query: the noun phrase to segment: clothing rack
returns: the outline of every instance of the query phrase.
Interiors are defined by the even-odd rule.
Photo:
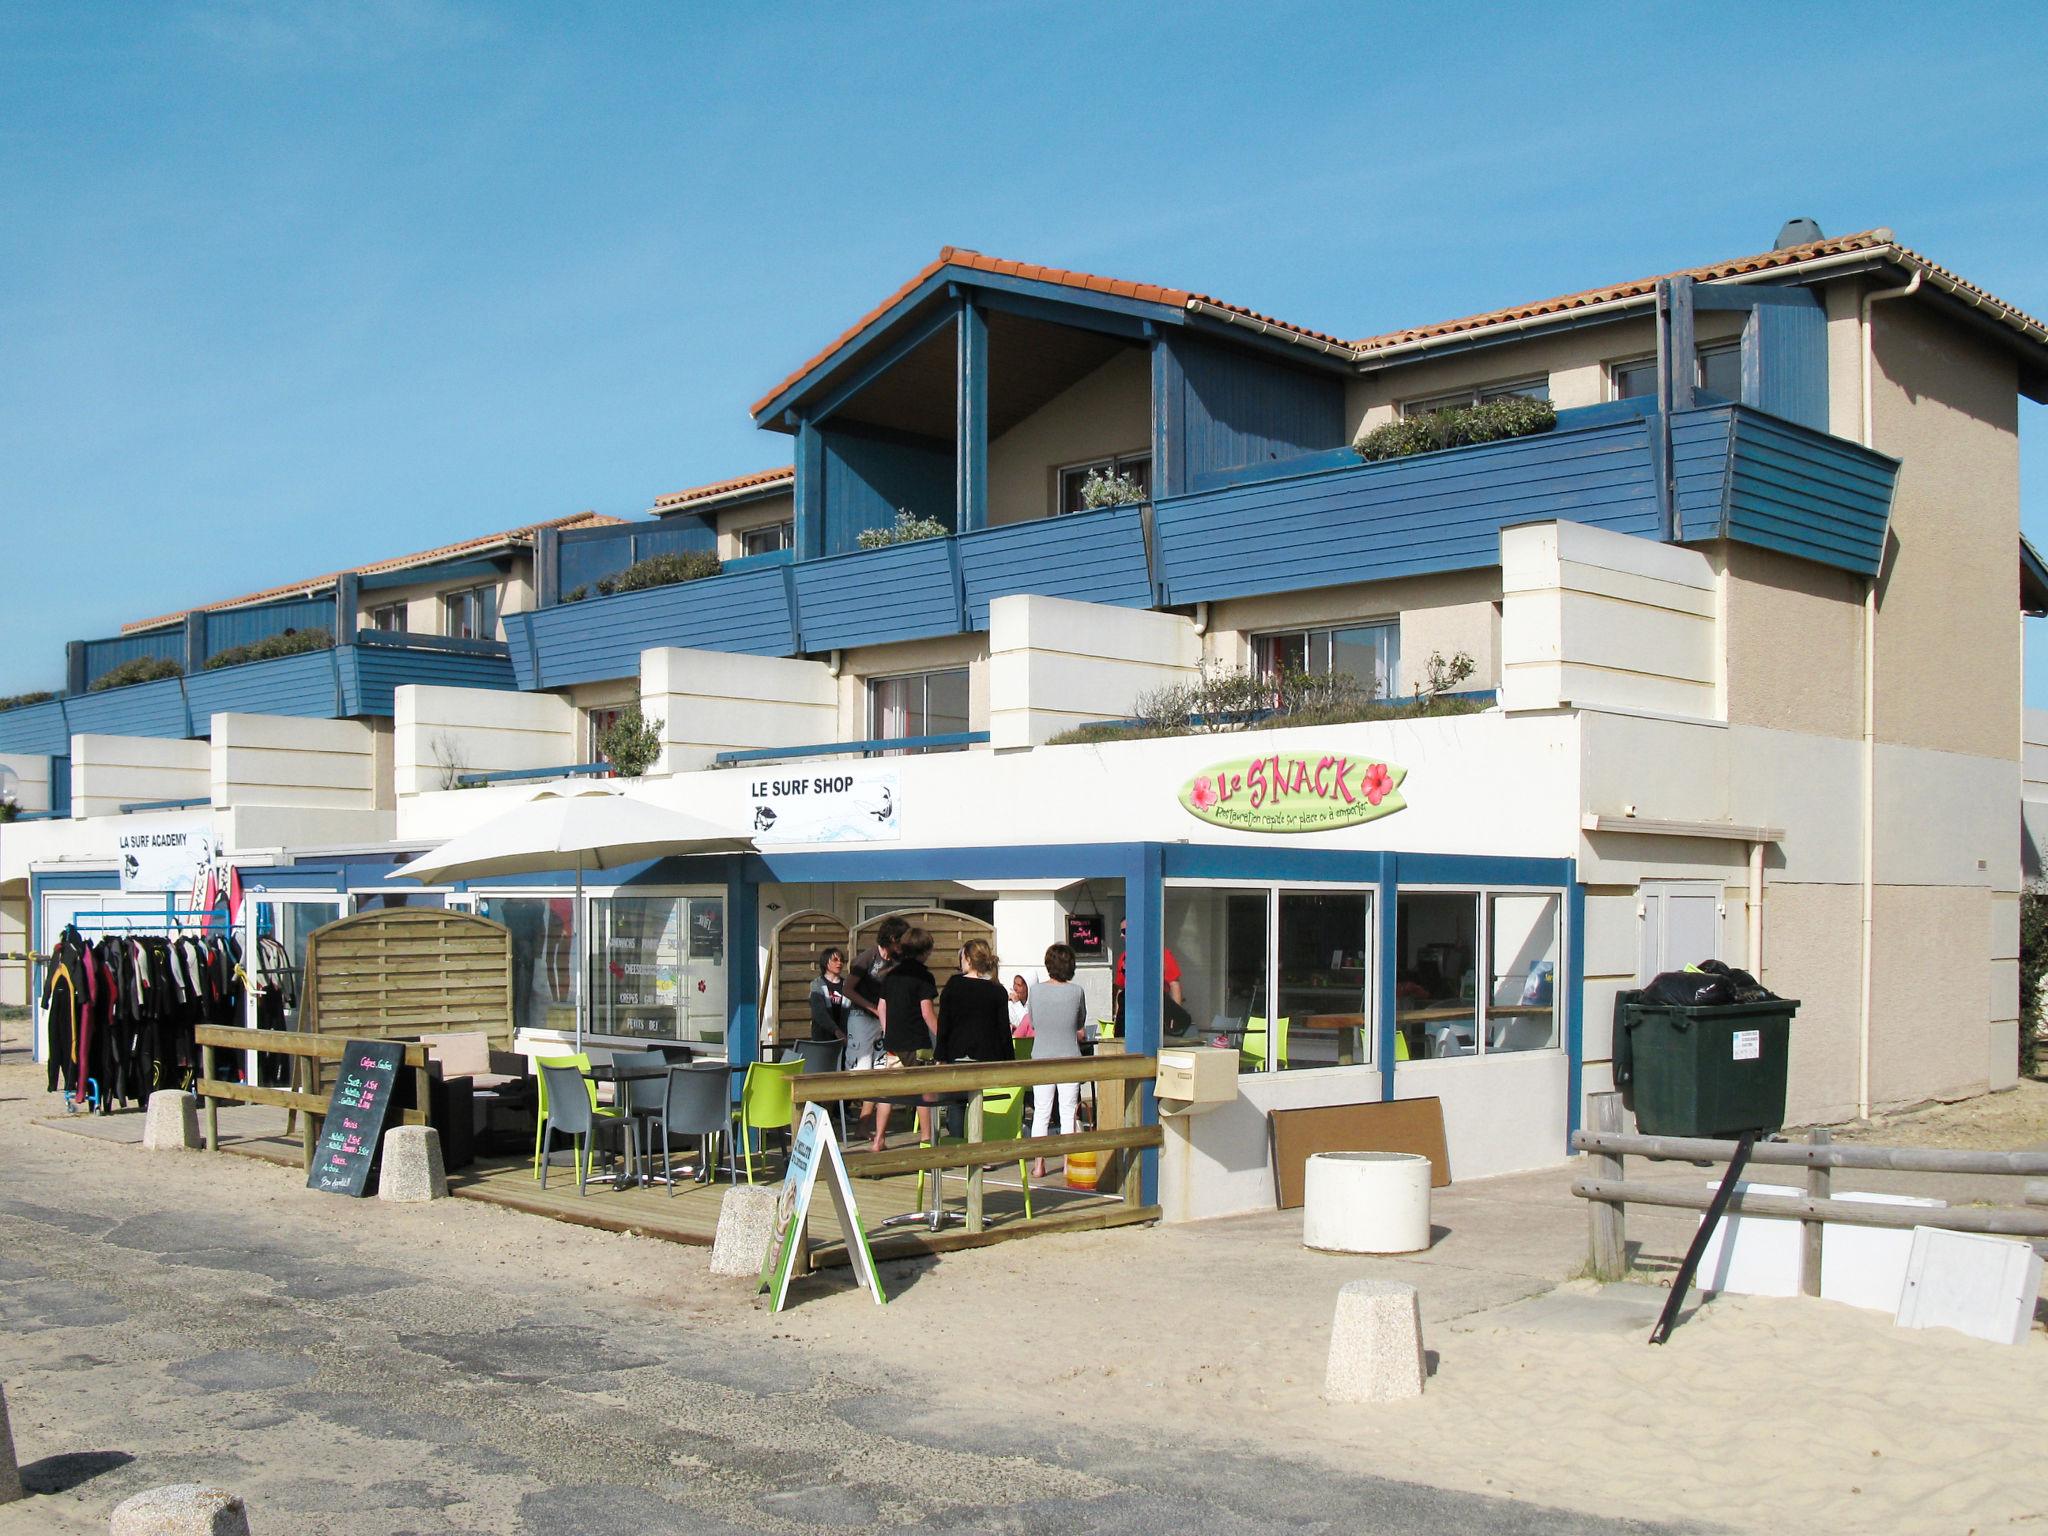
[[[164,908],[143,908],[75,914],[67,925],[82,934],[161,932],[171,929],[183,932],[191,928],[228,934],[230,925],[225,913],[218,908],[177,907],[167,902]]]

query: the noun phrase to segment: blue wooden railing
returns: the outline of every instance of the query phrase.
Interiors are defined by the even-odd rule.
[[[470,788],[498,783],[542,779],[580,777],[602,777],[612,775],[613,769],[609,763],[594,762],[565,766],[491,771],[461,774],[456,777],[457,788]]]
[[[953,750],[987,743],[990,738],[988,731],[969,731],[910,737],[883,738],[720,752],[713,760],[713,767],[726,767],[771,760],[835,755],[854,756],[875,756],[902,753]]]

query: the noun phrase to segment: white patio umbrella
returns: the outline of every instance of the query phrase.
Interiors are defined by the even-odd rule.
[[[549,872],[573,865],[576,877],[575,973],[577,978],[576,1045],[581,1050],[587,997],[586,938],[582,899],[584,870],[613,868],[671,855],[752,850],[754,843],[748,834],[631,796],[615,783],[585,781],[541,789],[519,805],[390,872],[386,879],[447,880]]]

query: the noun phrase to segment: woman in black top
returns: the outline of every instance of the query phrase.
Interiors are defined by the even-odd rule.
[[[898,947],[896,963],[879,984],[885,1065],[916,1065],[918,1053],[933,1048],[937,1025],[935,1006],[938,986],[926,962],[934,943],[930,933],[914,926],[904,935]],[[870,1150],[881,1152],[884,1148],[891,1103],[883,1100],[876,1105],[874,1137]]]
[[[960,951],[960,973],[948,980],[940,996],[935,1058],[940,1062],[1014,1060],[1014,1047],[1009,1025],[1009,991],[992,977],[998,962],[988,942],[977,938],[967,942]],[[951,1096],[954,1101],[943,1104],[946,1135],[964,1136],[965,1096]]]
[[[811,1038],[816,1041],[846,1041],[849,1004],[844,985],[845,955],[841,948],[834,946],[826,949],[818,961],[818,974],[811,984],[808,998],[812,1025]]]

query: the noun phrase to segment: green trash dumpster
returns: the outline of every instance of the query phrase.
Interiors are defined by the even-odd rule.
[[[1784,1123],[1790,1022],[1800,1003],[1787,998],[1712,1006],[1680,1006],[1644,1002],[1641,991],[1623,991],[1616,997],[1614,1055],[1616,1085],[1628,1093],[1641,1134],[1733,1139],[1745,1133],[1770,1134]]]

